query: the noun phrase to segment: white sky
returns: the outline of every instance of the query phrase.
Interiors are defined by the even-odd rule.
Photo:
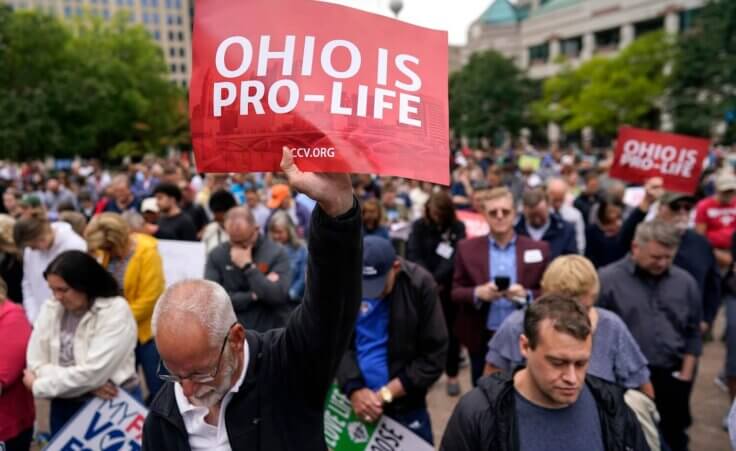
[[[449,31],[449,43],[455,45],[464,45],[467,40],[467,28],[494,0],[403,0],[404,6],[400,14],[399,19],[413,24],[430,28]],[[323,0],[328,2],[340,4],[371,12],[390,16],[394,16],[389,7],[390,0]]]

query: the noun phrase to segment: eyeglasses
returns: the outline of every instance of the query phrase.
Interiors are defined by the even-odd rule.
[[[490,217],[495,218],[500,214],[503,218],[507,217],[512,213],[512,209],[491,209],[493,210],[488,210],[487,213]]]
[[[676,202],[674,203],[669,205],[669,207],[672,211],[677,212],[689,212],[693,207],[692,203],[686,202]]]
[[[181,384],[183,380],[187,380],[187,379],[196,384],[206,384],[214,382],[219,371],[220,365],[226,344],[232,329],[238,322],[234,322],[230,327],[223,341],[216,365],[212,374],[194,374],[184,377],[180,377],[172,374],[161,360],[159,360],[157,371],[157,377],[162,380]],[[161,370],[166,369],[165,373]]]

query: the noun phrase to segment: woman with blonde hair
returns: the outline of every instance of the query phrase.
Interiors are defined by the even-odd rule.
[[[165,283],[162,262],[157,246],[156,239],[148,235],[131,232],[127,223],[119,214],[108,212],[95,216],[86,229],[85,235],[90,253],[113,275],[123,289],[123,295],[128,302],[138,327],[138,343],[135,350],[136,364],[142,366],[149,394],[147,400],[151,401],[161,385],[161,381],[156,375],[159,357],[151,332],[151,319],[155,304],[165,288]]]
[[[5,282],[7,286],[6,293],[6,297],[15,303],[22,304],[23,300],[22,291],[23,267],[20,251],[15,245],[13,238],[13,228],[16,221],[12,216],[4,214],[0,214],[0,276]]]
[[[289,256],[292,280],[288,293],[289,299],[294,302],[300,302],[304,294],[305,286],[307,255],[307,250],[303,242],[298,238],[295,226],[288,214],[284,211],[277,211],[272,216],[268,224],[268,231],[270,239],[284,246]]]

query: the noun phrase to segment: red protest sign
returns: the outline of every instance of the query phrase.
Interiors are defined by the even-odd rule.
[[[466,234],[467,238],[471,238],[475,237],[488,235],[490,228],[488,223],[484,216],[475,212],[464,210],[458,210],[456,214],[459,220],[464,223],[466,230]]]
[[[703,161],[707,156],[710,144],[708,140],[681,135],[625,127],[621,127],[619,131],[613,162],[609,173],[611,177],[637,183],[642,183],[652,177],[658,176],[663,178],[664,188],[671,191],[687,193],[692,193],[696,190],[698,181],[703,167]]]
[[[374,173],[407,177],[445,184],[449,184],[449,130],[447,86],[448,49],[446,32],[433,31],[341,6],[309,0],[208,0],[197,2],[193,38],[193,67],[190,91],[190,109],[192,136],[198,170],[206,172],[278,171],[283,146],[289,146],[301,170],[312,171]]]

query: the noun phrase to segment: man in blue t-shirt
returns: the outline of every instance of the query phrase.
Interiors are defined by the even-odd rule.
[[[448,336],[433,276],[421,267],[397,257],[389,240],[375,236],[364,236],[362,301],[352,343],[342,360],[337,376],[341,389],[350,400],[356,414],[364,421],[375,422],[384,414],[401,423],[428,442],[432,444],[432,430],[426,403],[427,390],[442,374],[446,357]]]

